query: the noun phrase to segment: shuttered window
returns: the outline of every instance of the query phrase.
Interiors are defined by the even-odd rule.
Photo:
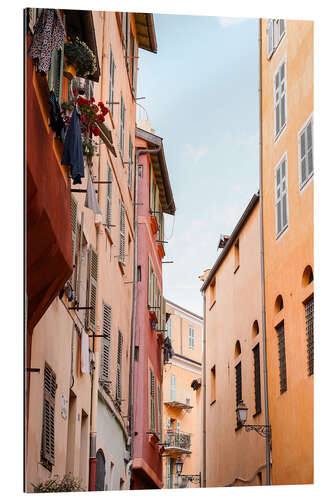
[[[109,77],[109,107],[112,114],[113,115],[114,106],[113,101],[114,103],[114,90],[115,70],[115,64],[111,48],[110,50],[110,56]]]
[[[69,281],[70,281],[71,284],[73,288],[74,287],[75,273],[75,262],[76,246],[77,224],[78,208],[77,210],[78,204],[74,197],[72,195],[71,198],[71,218],[72,238],[72,254],[73,272],[71,277]]]
[[[168,336],[171,342],[172,339],[172,319],[171,315],[170,315],[166,323],[167,333],[167,338]]]
[[[280,42],[280,41],[284,34],[286,29],[286,21],[283,19],[278,19],[274,20],[274,48],[276,48]]]
[[[45,363],[44,374],[44,393],[43,414],[42,435],[41,458],[43,463],[50,469],[55,462],[55,405],[56,383],[56,378],[55,374],[49,366]]]
[[[130,191],[132,188],[132,181],[133,163],[133,148],[132,139],[130,135],[129,138],[129,150],[128,169],[128,184]]]
[[[117,357],[116,378],[116,399],[120,405],[121,402],[121,375],[122,359],[123,341],[123,337],[122,333],[118,330],[118,340]]]
[[[313,326],[314,318],[314,298],[313,296],[305,302],[305,308],[306,329],[307,347],[307,356],[308,374],[309,376],[313,375],[314,371],[314,324]]]
[[[275,169],[275,186],[276,208],[276,235],[279,236],[284,229],[288,226],[288,191],[287,168],[287,157],[285,154],[282,159]]]
[[[111,342],[112,320],[112,311],[111,307],[107,304],[103,303],[103,312],[102,333],[103,337],[102,338],[101,366],[101,381],[105,382],[104,387],[108,392],[111,390],[110,383],[110,352]]]
[[[125,265],[125,207],[122,201],[120,203],[120,216],[119,237],[119,259],[122,264]]]
[[[283,19],[268,19],[266,28],[267,40],[267,59],[270,59],[275,50],[279,44],[286,30],[286,21]]]
[[[284,393],[287,389],[287,381],[286,364],[285,341],[285,337],[284,322],[282,322],[276,329],[277,334],[278,338],[278,350],[279,362],[280,384],[280,394]]]
[[[235,369],[236,377],[236,408],[242,400],[242,377],[241,362],[240,362],[236,365]]]
[[[190,326],[189,329],[189,348],[194,349],[194,328]]]
[[[64,53],[64,44],[60,49],[54,49],[52,52],[50,69],[48,75],[48,84],[50,91],[53,90],[60,106],[61,103],[62,89],[63,67]]]
[[[286,60],[284,59],[280,65],[275,73],[274,78],[274,98],[275,120],[275,138],[277,138],[286,124],[286,118],[287,120],[286,111]]]
[[[300,132],[298,136],[299,160],[299,168],[300,188],[302,188],[306,183],[313,175],[313,121],[311,117],[304,126]]]
[[[124,141],[125,113],[125,107],[123,97],[121,94],[120,116],[120,150],[122,155],[124,155]]]
[[[162,332],[164,334],[166,330],[166,301],[164,297],[161,297],[161,320],[160,329]]]
[[[150,431],[155,431],[156,429],[156,424],[155,403],[155,377],[151,369],[149,369],[149,386],[150,406]]]
[[[96,315],[97,293],[98,267],[98,257],[96,251],[91,247],[89,254],[89,288],[88,286],[89,292],[89,306],[92,309],[87,310],[87,325],[91,330],[95,332],[96,326]]]
[[[158,421],[158,432],[161,440],[162,436],[162,417],[161,398],[161,390],[159,385],[157,382],[157,403]]]
[[[259,342],[253,349],[254,372],[254,381],[255,403],[255,413],[257,413],[261,412],[261,390],[260,369],[260,357]]]
[[[170,401],[175,401],[176,399],[176,377],[175,375],[171,375],[170,380]]]
[[[173,489],[173,469],[174,459],[170,457],[167,457],[167,488]]]
[[[108,182],[107,187],[106,210],[106,218],[105,222],[109,230],[110,228],[111,230],[112,207],[112,186],[113,176],[111,167],[108,161],[107,163],[107,178]]]
[[[137,59],[136,57],[138,52],[137,47],[137,43],[135,38],[133,38],[133,50],[132,55],[133,59],[132,68],[132,91],[134,96],[136,96],[137,82]]]
[[[269,59],[273,53],[274,49],[274,24],[272,19],[268,19],[267,24],[266,30],[267,36],[267,58]]]

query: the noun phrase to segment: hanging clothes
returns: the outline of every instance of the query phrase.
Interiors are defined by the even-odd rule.
[[[100,208],[98,204],[97,198],[90,171],[88,173],[87,190],[85,202],[85,207],[90,208],[96,214],[102,215]]]
[[[56,48],[60,48],[64,42],[65,34],[65,30],[57,9],[43,9],[34,27],[34,34],[28,53],[33,59],[38,59],[37,70],[46,73],[50,70],[52,51]]]
[[[75,106],[74,108],[66,135],[65,134],[64,147],[61,162],[62,165],[71,165],[71,176],[73,180],[73,184],[82,184],[81,179],[84,175],[84,165],[82,145],[81,125],[80,116]]]
[[[87,333],[82,329],[81,332],[81,373],[86,374],[84,373],[89,373],[89,337]]]
[[[64,139],[64,127],[65,127],[63,119],[61,113],[60,107],[53,90],[51,90],[50,94],[49,101],[48,101],[51,106],[50,113],[50,125],[52,129],[52,130],[56,132],[56,137],[57,137],[63,141]]]

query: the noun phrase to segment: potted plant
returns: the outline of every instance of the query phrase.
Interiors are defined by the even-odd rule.
[[[64,76],[71,80],[76,74],[81,77],[87,77],[87,76],[95,73],[97,68],[96,63],[96,58],[94,54],[88,46],[82,41],[77,38],[73,41],[66,41],[64,45],[64,55],[66,59],[64,69]]]
[[[34,489],[34,493],[64,492],[80,492],[85,491],[80,479],[73,477],[70,472],[61,478],[57,475],[44,481],[37,484],[31,483]]]

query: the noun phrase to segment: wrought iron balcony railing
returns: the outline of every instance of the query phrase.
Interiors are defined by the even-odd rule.
[[[166,452],[175,453],[192,453],[191,446],[191,434],[187,433],[172,431],[167,429],[165,439],[165,444],[164,448]]]
[[[179,408],[184,409],[192,409],[193,407],[191,403],[191,391],[180,387],[177,387],[170,391],[170,398],[166,398],[163,403],[171,407]]]

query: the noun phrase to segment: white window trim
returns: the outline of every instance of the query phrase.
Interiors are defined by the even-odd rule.
[[[194,328],[191,326],[189,326],[189,347],[190,349],[194,349],[195,348],[194,343]]]
[[[289,194],[288,185],[288,159],[287,152],[282,155],[282,156],[279,161],[276,165],[274,171],[274,189],[275,197],[274,201],[275,213],[275,220],[276,236],[276,240],[279,240],[283,234],[285,234],[289,227],[289,199],[288,192]],[[286,206],[287,214],[287,222],[286,226],[283,227],[279,233],[278,234],[277,227],[277,212],[276,208],[277,202],[277,195],[276,174],[279,167],[280,167],[283,160],[285,160],[286,164],[286,170],[287,202]]]
[[[314,174],[314,166],[312,172],[310,176],[302,183],[301,181],[302,177],[301,172],[301,156],[300,139],[301,135],[306,128],[310,121],[312,122],[312,155],[313,157],[314,145],[313,123],[313,111],[300,130],[298,134],[298,160],[299,182],[299,190],[302,191],[304,190],[306,186],[310,183],[313,178]]]
[[[277,21],[280,21],[280,19],[267,19],[266,28],[267,51],[268,53],[268,31],[267,27],[269,22],[272,22],[273,30],[273,44],[272,51],[268,54],[267,55],[267,60],[270,60],[277,51],[286,35],[287,31],[287,21],[288,20],[284,19],[285,24],[285,28],[283,33],[279,38],[277,41],[275,38],[275,28]]]
[[[284,56],[281,60],[276,69],[273,76],[273,104],[274,136],[274,143],[276,143],[286,128],[288,123],[287,102],[287,57],[285,54]],[[285,85],[285,123],[278,133],[276,133],[276,126],[275,105],[276,102],[275,97],[275,79],[276,75],[280,70],[281,66],[284,62],[285,64],[285,79],[284,77]],[[280,109],[280,117],[281,115],[281,107]],[[281,101],[281,95],[280,97],[280,103]]]

